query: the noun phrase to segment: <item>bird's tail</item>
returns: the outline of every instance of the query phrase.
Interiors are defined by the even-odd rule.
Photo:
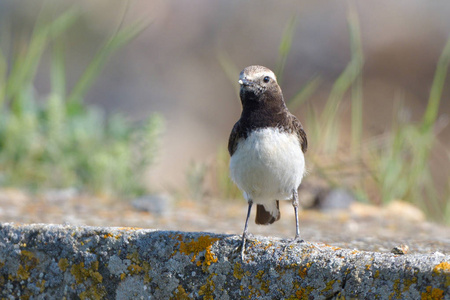
[[[268,211],[264,206],[265,205],[257,204],[257,209],[256,214],[255,223],[259,225],[267,225],[271,224],[280,219],[279,201],[277,199],[276,202],[276,209],[272,211]]]

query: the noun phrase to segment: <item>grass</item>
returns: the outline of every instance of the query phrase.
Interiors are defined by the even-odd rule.
[[[34,190],[73,187],[96,194],[117,195],[131,195],[143,193],[146,188],[142,180],[144,173],[155,157],[162,121],[160,116],[154,115],[139,124],[132,124],[119,114],[107,116],[101,109],[84,104],[83,99],[107,61],[112,55],[138,35],[148,26],[148,22],[138,21],[123,28],[119,28],[94,56],[90,63],[69,92],[66,87],[66,72],[64,44],[64,33],[76,23],[81,13],[76,9],[70,9],[50,21],[46,21],[42,13],[35,26],[30,38],[13,44],[0,44],[0,186],[25,187]],[[37,75],[37,68],[45,51],[50,51],[51,56],[50,73],[51,91],[47,96],[37,95],[33,85]],[[13,54],[5,53],[1,49],[13,49]],[[0,41],[9,41],[6,37]]]
[[[398,199],[407,201],[421,208],[430,219],[450,224],[450,176],[446,192],[439,188],[433,179],[429,164],[431,151],[436,141],[435,127],[438,115],[438,110],[450,60],[450,40],[445,46],[438,62],[427,105],[421,121],[414,122],[400,118],[404,105],[398,102],[393,114],[392,128],[381,136],[364,138],[363,114],[363,72],[364,60],[358,16],[355,9],[350,5],[348,15],[348,24],[350,40],[351,60],[332,86],[328,99],[320,112],[312,102],[311,97],[321,84],[321,78],[317,76],[313,78],[293,97],[286,101],[291,111],[304,110],[306,114],[304,125],[308,135],[309,149],[307,156],[308,165],[311,170],[308,180],[323,180],[330,186],[342,186],[352,190],[359,200],[379,204],[385,204]],[[292,18],[288,23],[282,36],[278,55],[277,78],[281,78],[295,31],[296,18]],[[219,150],[216,165],[223,165],[216,170],[222,174],[214,175],[219,179],[217,185],[221,187],[218,197],[224,198],[235,197],[235,188],[228,177],[228,168],[224,167],[223,162],[228,162],[228,158],[223,156],[224,150]],[[348,95],[351,106],[351,120],[350,147],[342,144],[341,115],[341,105]],[[230,71],[236,69],[226,55],[220,54],[219,60],[231,81],[235,81],[236,71],[233,76]],[[448,152],[448,160],[441,163],[450,165],[450,152]]]

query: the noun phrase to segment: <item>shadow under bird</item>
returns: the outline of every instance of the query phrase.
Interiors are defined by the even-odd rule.
[[[239,78],[242,113],[240,118],[233,128],[229,138],[228,149],[231,157],[230,162],[230,174],[231,178],[241,191],[248,202],[248,210],[242,238],[241,255],[244,259],[246,237],[248,230],[248,222],[253,203],[257,204],[255,223],[263,225],[271,224],[280,219],[279,200],[291,200],[295,211],[296,233],[294,241],[302,242],[300,237],[298,215],[298,189],[305,173],[305,163],[304,154],[307,149],[307,137],[299,120],[289,112],[284,100],[281,89],[277,82],[275,74],[268,68],[256,65],[247,67],[241,72]]]

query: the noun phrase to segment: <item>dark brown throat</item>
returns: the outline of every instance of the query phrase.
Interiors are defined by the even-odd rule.
[[[277,199],[276,201],[277,211],[277,215],[275,216],[271,215],[267,210],[266,211],[263,205],[257,204],[257,209],[256,214],[255,223],[259,225],[267,225],[271,224],[280,219],[279,201]]]

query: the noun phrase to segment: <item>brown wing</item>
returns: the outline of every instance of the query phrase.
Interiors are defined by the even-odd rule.
[[[228,150],[231,157],[234,153],[237,147],[237,141],[239,137],[238,134],[239,120],[234,126],[230,134],[228,144]]]
[[[292,126],[296,132],[300,142],[301,148],[304,154],[307,150],[308,145],[307,141],[307,137],[305,132],[301,123],[294,115],[290,114],[289,117]]]

